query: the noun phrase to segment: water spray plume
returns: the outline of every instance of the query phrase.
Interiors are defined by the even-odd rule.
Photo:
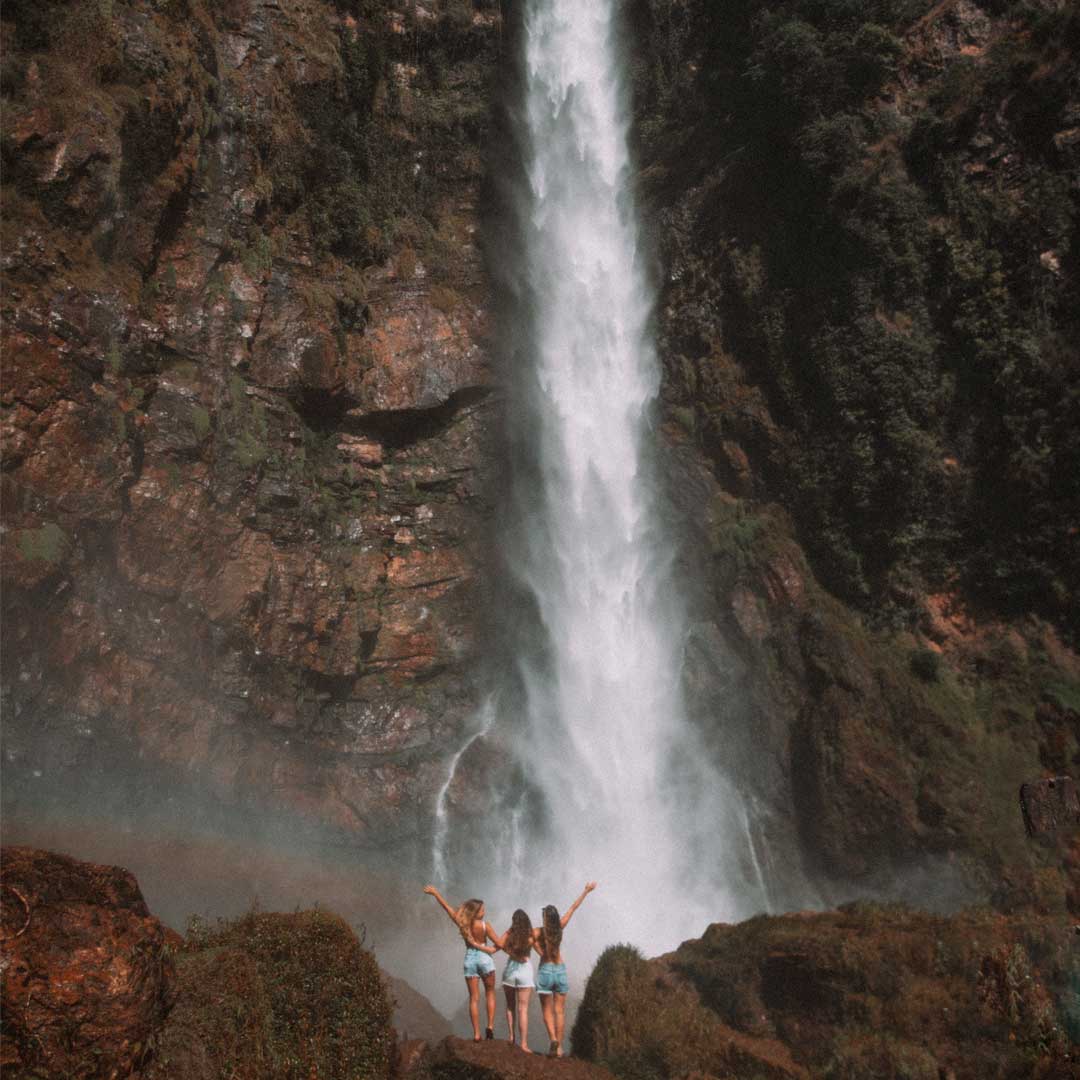
[[[511,389],[528,419],[533,467],[521,470],[514,495],[521,512],[509,564],[538,613],[538,632],[521,636],[516,673],[522,723],[501,715],[525,779],[519,801],[508,797],[490,835],[504,837],[475,868],[476,884],[497,908],[568,903],[588,878],[602,883],[574,923],[581,963],[615,941],[631,941],[654,955],[701,931],[711,921],[743,917],[768,906],[759,858],[750,841],[750,821],[733,787],[709,760],[685,714],[680,676],[687,623],[671,569],[674,544],[661,523],[650,452],[651,422],[661,374],[649,331],[654,295],[644,265],[634,201],[614,2],[530,0],[523,29],[525,99],[520,110],[527,179],[517,201],[526,261],[521,270],[530,331]],[[446,842],[445,809],[436,847]]]

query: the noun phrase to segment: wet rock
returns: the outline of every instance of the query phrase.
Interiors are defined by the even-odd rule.
[[[356,395],[361,407],[370,411],[428,409],[445,404],[458,391],[488,382],[487,357],[482,346],[486,336],[483,312],[462,305],[463,310],[448,314],[437,309],[423,292],[413,289],[400,289],[390,296],[385,306],[376,305],[373,326],[368,335],[374,361],[358,387]]]
[[[87,1078],[128,1077],[149,1057],[153,1039],[174,1002],[174,966],[165,928],[150,915],[134,877],[123,869],[80,862],[62,855],[26,848],[3,848],[3,966],[2,999],[4,1016],[1,1059],[5,1067],[52,1075],[76,1075]]]
[[[19,87],[5,98],[5,126],[14,141],[18,194],[4,253],[3,534],[6,739],[17,752],[4,806],[31,815],[38,775],[106,778],[119,760],[166,766],[236,802],[268,798],[334,828],[354,829],[380,845],[416,831],[469,709],[482,544],[489,509],[478,477],[491,472],[486,287],[473,235],[480,170],[473,129],[439,141],[469,165],[426,182],[423,206],[395,211],[398,228],[440,232],[420,253],[414,278],[401,279],[371,193],[399,185],[398,174],[372,177],[373,188],[345,214],[375,214],[361,236],[364,252],[342,251],[317,233],[317,209],[304,199],[327,178],[312,157],[341,150],[326,118],[352,116],[342,32],[364,35],[364,49],[389,28],[389,9],[348,30],[336,5],[319,0],[253,3],[178,9],[116,7],[107,30],[115,73],[72,96],[57,79],[63,63],[49,51],[28,61]],[[382,140],[371,168],[411,168],[427,135],[386,111],[385,94],[372,85],[371,139]],[[136,802],[147,797],[139,766],[114,779]],[[499,27],[485,22],[469,41],[480,55],[496,43]],[[95,739],[73,735],[71,715],[93,717]]]
[[[443,1078],[465,1075],[481,1080],[543,1080],[548,1077],[565,1076],[573,1080],[610,1080],[612,1074],[608,1069],[571,1057],[553,1061],[538,1053],[526,1054],[502,1040],[477,1043],[454,1037],[448,1037],[422,1054],[404,1075]]]
[[[1071,931],[1058,920],[969,912],[951,917],[935,916],[897,906],[853,904],[832,912],[762,916],[738,925],[713,924],[700,938],[659,959],[646,961],[622,945],[602,956],[590,978],[574,1032],[574,1046],[599,1061],[637,1062],[664,1060],[673,1074],[816,1076],[831,1070],[846,1075],[974,1078],[1005,1069],[1046,1080],[1075,1073],[1075,1022],[1069,997]]]

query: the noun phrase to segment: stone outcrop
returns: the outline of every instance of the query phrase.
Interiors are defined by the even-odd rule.
[[[17,818],[49,792],[102,784],[114,797],[134,768],[206,787],[209,799],[278,806],[373,845],[423,829],[444,767],[474,704],[470,680],[486,518],[490,420],[487,298],[473,235],[486,102],[484,59],[499,31],[487,16],[462,24],[437,5],[371,4],[360,21],[327,0],[288,4],[246,0],[225,5],[124,3],[84,9],[14,4],[4,7],[5,174],[3,464],[5,802]],[[467,103],[474,117],[467,129],[445,127],[442,115]],[[419,49],[442,66],[422,74],[401,59]]]
[[[253,911],[233,921],[191,921],[186,939],[164,927],[148,911],[135,877],[121,868],[88,863],[39,849],[6,846],[2,851],[0,966],[3,1014],[0,1060],[6,1074],[112,1080],[128,1077],[199,1080],[229,1075],[252,1080],[352,1076],[389,1077],[394,1054],[393,998],[373,955],[344,920],[323,910],[270,913]],[[423,1033],[442,1038],[433,1008],[409,985],[394,979],[404,1020],[421,1019]]]
[[[1075,912],[1073,836],[1028,843],[1015,798],[1023,781],[1080,771],[1080,663],[1075,650],[1075,508],[1071,373],[1075,368],[1076,259],[1051,257],[1076,229],[1077,165],[1071,135],[1080,107],[1075,65],[1076,16],[1052,1],[1019,15],[965,0],[893,13],[852,4],[843,16],[791,0],[761,13],[655,0],[638,10],[643,58],[635,72],[644,194],[665,270],[658,318],[673,516],[689,523],[684,552],[694,624],[686,655],[690,709],[745,793],[760,860],[777,909],[867,894],[947,906],[980,897],[1006,907]],[[1047,393],[1038,406],[1043,472],[1007,461],[1003,397],[963,382],[973,370],[985,371],[1015,348],[1031,324],[1023,360],[993,378],[1012,403]],[[963,322],[964,275],[985,273],[976,294],[993,297],[994,320]],[[1042,186],[1062,193],[1056,225],[1035,226],[1026,208],[1047,206]],[[875,78],[847,64],[844,42],[863,57],[878,49]],[[1046,291],[1042,316],[1031,312],[1027,281]],[[991,250],[963,245],[981,228],[996,236]],[[803,872],[816,881],[817,893],[799,889]]]
[[[526,1054],[501,1039],[479,1043],[454,1037],[449,1037],[439,1043],[426,1047],[404,1047],[398,1077],[445,1079],[468,1076],[471,1080],[543,1080],[550,1077],[567,1077],[571,1080],[610,1080],[612,1074],[608,1069],[577,1059],[568,1057],[554,1061],[539,1053]]]
[[[79,1076],[87,1080],[130,1076],[149,1057],[155,1037],[175,999],[173,948],[177,937],[149,913],[135,878],[123,869],[80,862],[58,854],[19,847],[3,848],[0,881],[4,933],[0,943],[3,1019],[0,1064],[14,1075]]]
[[[449,1020],[437,1010],[426,997],[404,980],[383,971],[382,975],[389,994],[394,1002],[393,1025],[399,1040],[412,1044],[419,1041],[434,1044],[451,1035],[452,1029]]]
[[[375,959],[344,920],[328,912],[317,910],[288,913],[251,912],[231,922],[192,926],[177,959],[177,1003],[156,1037],[153,1058],[141,1075],[148,1080],[171,1080],[175,1077],[211,1080],[225,1073],[249,1080],[306,1080],[311,1076],[342,1078],[360,1075],[388,1080],[395,1050],[391,1021],[392,1003]]]
[[[610,950],[600,960],[590,979],[574,1031],[574,1051],[610,1065],[620,1076],[636,1076],[644,1066],[655,1076],[892,1076],[972,1078],[988,1075],[1021,1075],[1044,1078],[1075,1075],[1079,1018],[1074,991],[1074,930],[1059,921],[971,912],[950,918],[930,916],[897,906],[852,905],[835,912],[757,918],[739,925],[713,924],[701,939],[686,942],[675,952],[649,962],[624,945]]]

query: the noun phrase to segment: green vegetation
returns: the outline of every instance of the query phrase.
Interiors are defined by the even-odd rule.
[[[200,405],[194,405],[191,412],[193,430],[197,440],[200,442],[204,441],[211,429],[211,419],[209,411]]]
[[[105,356],[105,362],[110,372],[115,376],[119,376],[123,367],[123,357],[118,345],[115,341],[110,343]]]
[[[621,1080],[667,1080],[699,1073],[716,1076],[753,1076],[772,1074],[768,1064],[769,1052],[759,1057],[754,1047],[733,1043],[731,1033],[714,1010],[704,1006],[694,990],[661,977],[637,949],[627,945],[610,946],[598,960],[588,981],[571,1037],[575,1054],[608,1067]]]
[[[670,406],[696,409],[703,447],[718,447],[719,414],[752,449],[762,430],[735,412],[726,374],[713,383],[702,372],[733,352],[780,431],[758,458],[770,488],[782,494],[820,577],[834,592],[886,623],[901,624],[912,587],[955,582],[1004,613],[1037,610],[1067,630],[1080,625],[1080,563],[1070,558],[1080,501],[1080,345],[1072,245],[1080,214],[1072,151],[1059,151],[1053,135],[1070,127],[1070,58],[1080,42],[1080,13],[1002,1],[992,13],[1004,17],[981,57],[916,58],[919,40],[904,36],[932,6],[929,0],[791,0],[720,8],[699,0],[653,4],[650,53],[636,71],[648,195],[665,215],[666,258],[676,269],[666,302],[665,351],[671,355]],[[897,87],[900,66],[922,81],[918,92]]]
[[[572,1033],[574,1054],[609,1067],[621,1080],[662,1080],[678,1073],[679,1060],[685,1060],[692,1068],[693,1058],[692,1037],[695,1017],[687,1008],[687,1002],[657,989],[654,978],[650,978],[648,963],[637,949],[626,944],[608,948],[602,953],[590,975]]]
[[[1043,694],[1057,705],[1060,709],[1080,714],[1080,682],[1056,679],[1047,683],[1043,688]]]
[[[488,123],[487,84],[492,72],[493,34],[472,24],[472,3],[445,4],[437,20],[426,20],[410,10],[408,33],[400,36],[386,30],[384,7],[373,0],[356,0],[337,4],[362,22],[365,32],[354,34],[344,27],[338,40],[343,72],[333,83],[295,87],[292,97],[299,125],[279,124],[255,136],[263,145],[265,170],[273,179],[270,207],[284,214],[301,211],[307,215],[317,247],[359,266],[383,263],[396,248],[417,248],[428,264],[427,247],[453,261],[436,239],[447,185],[480,170],[478,150]]]
[[[21,557],[27,561],[42,561],[55,565],[61,562],[71,546],[71,539],[63,529],[54,522],[47,522],[39,528],[19,530],[17,544]]]
[[[232,433],[230,447],[233,460],[242,468],[251,469],[268,459],[270,450],[269,425],[266,409],[262,402],[255,400],[248,402],[245,382],[239,375],[233,374],[229,379],[230,411],[229,427]]]
[[[274,249],[272,239],[263,232],[259,231],[241,256],[241,264],[248,275],[254,278],[263,278],[269,273],[273,266]]]
[[[177,957],[179,999],[161,1034],[148,1078],[183,1076],[196,1080],[262,1080],[266,1075],[286,1080],[307,1080],[314,1075],[329,1080],[378,1080],[389,1076],[393,1035],[391,1027],[392,1006],[375,960],[340,917],[316,910],[289,914],[250,913],[236,920],[209,927],[193,919],[186,945]]]
[[[912,652],[909,659],[910,668],[913,673],[925,682],[930,683],[937,682],[941,675],[941,659],[940,654],[932,650],[923,648]]]

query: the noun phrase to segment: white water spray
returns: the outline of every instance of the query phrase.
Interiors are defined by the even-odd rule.
[[[483,704],[477,715],[477,723],[461,747],[451,759],[446,779],[439,791],[436,800],[432,851],[433,875],[436,882],[441,886],[445,886],[449,875],[447,842],[449,834],[448,801],[449,789],[455,777],[459,763],[464,755],[473,744],[489,732],[494,722],[495,712],[492,699],[489,697]]]
[[[652,956],[719,919],[739,918],[765,907],[760,867],[749,837],[749,819],[731,787],[711,765],[685,717],[680,685],[685,620],[670,573],[672,543],[661,526],[648,464],[649,417],[659,386],[659,368],[648,330],[653,298],[642,262],[630,174],[626,115],[620,78],[614,0],[530,0],[526,7],[525,53],[528,190],[522,194],[526,258],[524,274],[531,312],[530,367],[518,373],[538,440],[536,486],[516,492],[524,521],[514,569],[536,601],[545,642],[518,657],[526,714],[518,752],[529,782],[541,793],[542,823],[524,829],[526,878],[513,884],[509,852],[495,853],[486,895],[509,906],[526,906],[536,918],[541,903],[567,904],[588,878],[601,880],[574,927],[586,961],[606,944],[631,940]]]

